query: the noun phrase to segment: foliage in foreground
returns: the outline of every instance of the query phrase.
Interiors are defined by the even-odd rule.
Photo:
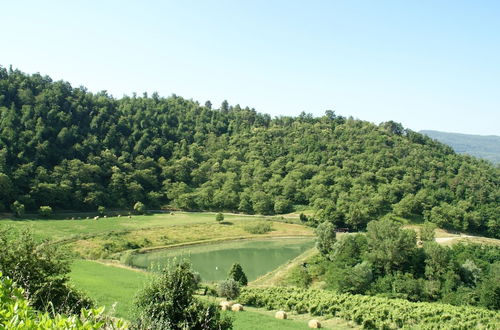
[[[6,276],[15,279],[17,284],[23,289],[32,306],[37,310],[72,314],[79,313],[82,308],[90,308],[93,304],[89,298],[69,285],[68,276],[70,270],[68,257],[62,250],[60,246],[36,242],[29,230],[19,231],[10,228],[0,228],[0,245],[2,249],[0,256],[0,270]]]
[[[225,315],[221,314],[217,306],[197,299],[193,296],[198,287],[199,278],[193,272],[189,263],[185,261],[177,263],[174,262],[163,269],[162,273],[158,275],[141,291],[137,295],[135,304],[137,309],[136,318],[134,326],[140,329],[221,329],[231,329],[232,325],[232,320]]]
[[[421,329],[495,329],[500,323],[500,312],[472,307],[457,306],[435,303],[415,303],[404,300],[336,293],[322,290],[290,288],[253,288],[247,287],[243,289],[238,300],[243,304],[270,309],[280,309],[319,316],[338,317],[353,321],[367,329],[386,329],[409,328],[417,327]]]
[[[96,309],[82,309],[79,315],[66,316],[59,314],[51,315],[47,312],[44,313],[34,310],[25,298],[23,290],[15,286],[11,279],[4,277],[0,274],[0,329],[84,329],[126,329],[127,325],[121,320],[111,320],[104,315],[104,308]]]

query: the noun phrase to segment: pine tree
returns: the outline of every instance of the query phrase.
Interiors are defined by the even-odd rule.
[[[238,263],[234,263],[231,268],[228,274],[229,279],[233,279],[239,283],[240,285],[245,286],[248,284],[248,280],[240,264]]]

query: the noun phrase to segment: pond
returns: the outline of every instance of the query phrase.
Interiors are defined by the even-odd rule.
[[[241,265],[249,281],[251,281],[264,274],[275,269],[281,265],[294,258],[314,246],[314,241],[310,238],[281,238],[279,239],[257,240],[245,240],[210,244],[196,245],[185,247],[168,249],[141,254],[134,255],[131,260],[131,264],[136,267],[152,269],[157,269],[168,262],[168,260],[175,257],[180,258],[188,258],[192,263],[194,270],[198,272],[201,276],[203,281],[208,282],[219,281],[225,279],[232,264],[237,262]]]

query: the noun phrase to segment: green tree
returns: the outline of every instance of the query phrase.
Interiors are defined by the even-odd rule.
[[[238,263],[234,263],[231,267],[228,274],[228,278],[233,279],[238,282],[241,286],[246,286],[248,282],[248,280],[240,264]]]
[[[479,289],[480,299],[480,305],[488,308],[494,310],[500,310],[500,262],[494,262],[490,267],[488,275],[483,279]]]
[[[336,234],[334,225],[330,222],[326,221],[319,225],[315,230],[317,237],[316,243],[316,247],[321,254],[331,260],[331,253],[333,252],[333,248],[336,241]]]
[[[264,192],[260,191],[257,191],[252,195],[253,209],[256,213],[265,215],[272,214],[274,211],[273,204],[272,200],[270,196]]]
[[[98,212],[100,216],[104,216],[105,212],[106,212],[106,208],[103,206],[99,206],[98,208]]]
[[[16,201],[12,204],[11,209],[12,211],[16,217],[20,217],[24,215],[25,211],[25,207],[24,204],[23,204],[18,201]]]
[[[239,282],[231,278],[229,278],[229,279],[221,281],[218,285],[217,290],[217,292],[220,297],[224,297],[228,299],[229,300],[235,299],[239,296],[240,292],[240,286]]]
[[[345,276],[339,287],[339,292],[348,292],[356,294],[362,294],[366,292],[370,286],[373,279],[372,269],[370,264],[366,262],[362,262],[349,269],[345,274]]]
[[[425,263],[425,275],[427,279],[432,280],[443,280],[446,273],[450,270],[449,267],[451,260],[451,254],[449,249],[445,247],[441,246],[435,242],[428,242],[424,245]]]
[[[435,237],[435,232],[436,226],[434,223],[426,222],[420,228],[420,240],[424,242],[430,242],[434,241]]]
[[[183,261],[181,262],[175,262],[165,267],[159,275],[154,276],[150,283],[136,295],[135,305],[137,310],[135,324],[138,328],[145,329],[229,329],[232,327],[232,321],[225,316],[221,315],[217,306],[197,300],[193,295],[198,287],[198,280],[196,275],[192,272],[191,265],[187,262]]]
[[[136,213],[140,214],[144,214],[146,211],[146,206],[141,202],[136,202],[133,208]]]
[[[352,267],[362,262],[364,255],[367,250],[367,240],[365,234],[353,234],[351,235],[345,235],[335,242],[331,253],[331,257],[335,264],[344,267]]]
[[[52,208],[49,206],[40,206],[39,211],[39,215],[42,217],[48,217],[52,215]]]
[[[410,265],[416,251],[416,235],[414,230],[401,229],[401,224],[390,219],[384,219],[377,221],[372,221],[368,224],[366,233],[368,248],[367,258],[373,265],[375,271],[384,274],[390,274],[394,272],[407,269]]]
[[[278,214],[283,214],[291,212],[293,210],[293,206],[292,202],[288,199],[280,196],[281,197],[276,198],[274,204],[274,212]]]
[[[215,219],[217,222],[222,223],[220,222],[224,221],[224,215],[221,213],[217,213]]]

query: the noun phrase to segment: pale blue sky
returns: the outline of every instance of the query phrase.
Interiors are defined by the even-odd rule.
[[[158,91],[164,97],[172,93],[204,103],[207,99],[217,106],[226,98],[230,104],[253,107],[258,111],[276,115],[296,115],[303,111],[321,115],[328,109],[334,109],[338,114],[376,122],[395,120],[414,130],[431,129],[454,132],[500,135],[500,1],[355,1],[48,1],[18,1],[0,1],[0,65],[14,67],[28,73],[38,72],[68,81],[74,86],[84,85],[91,91],[106,90],[117,98],[126,94]]]

